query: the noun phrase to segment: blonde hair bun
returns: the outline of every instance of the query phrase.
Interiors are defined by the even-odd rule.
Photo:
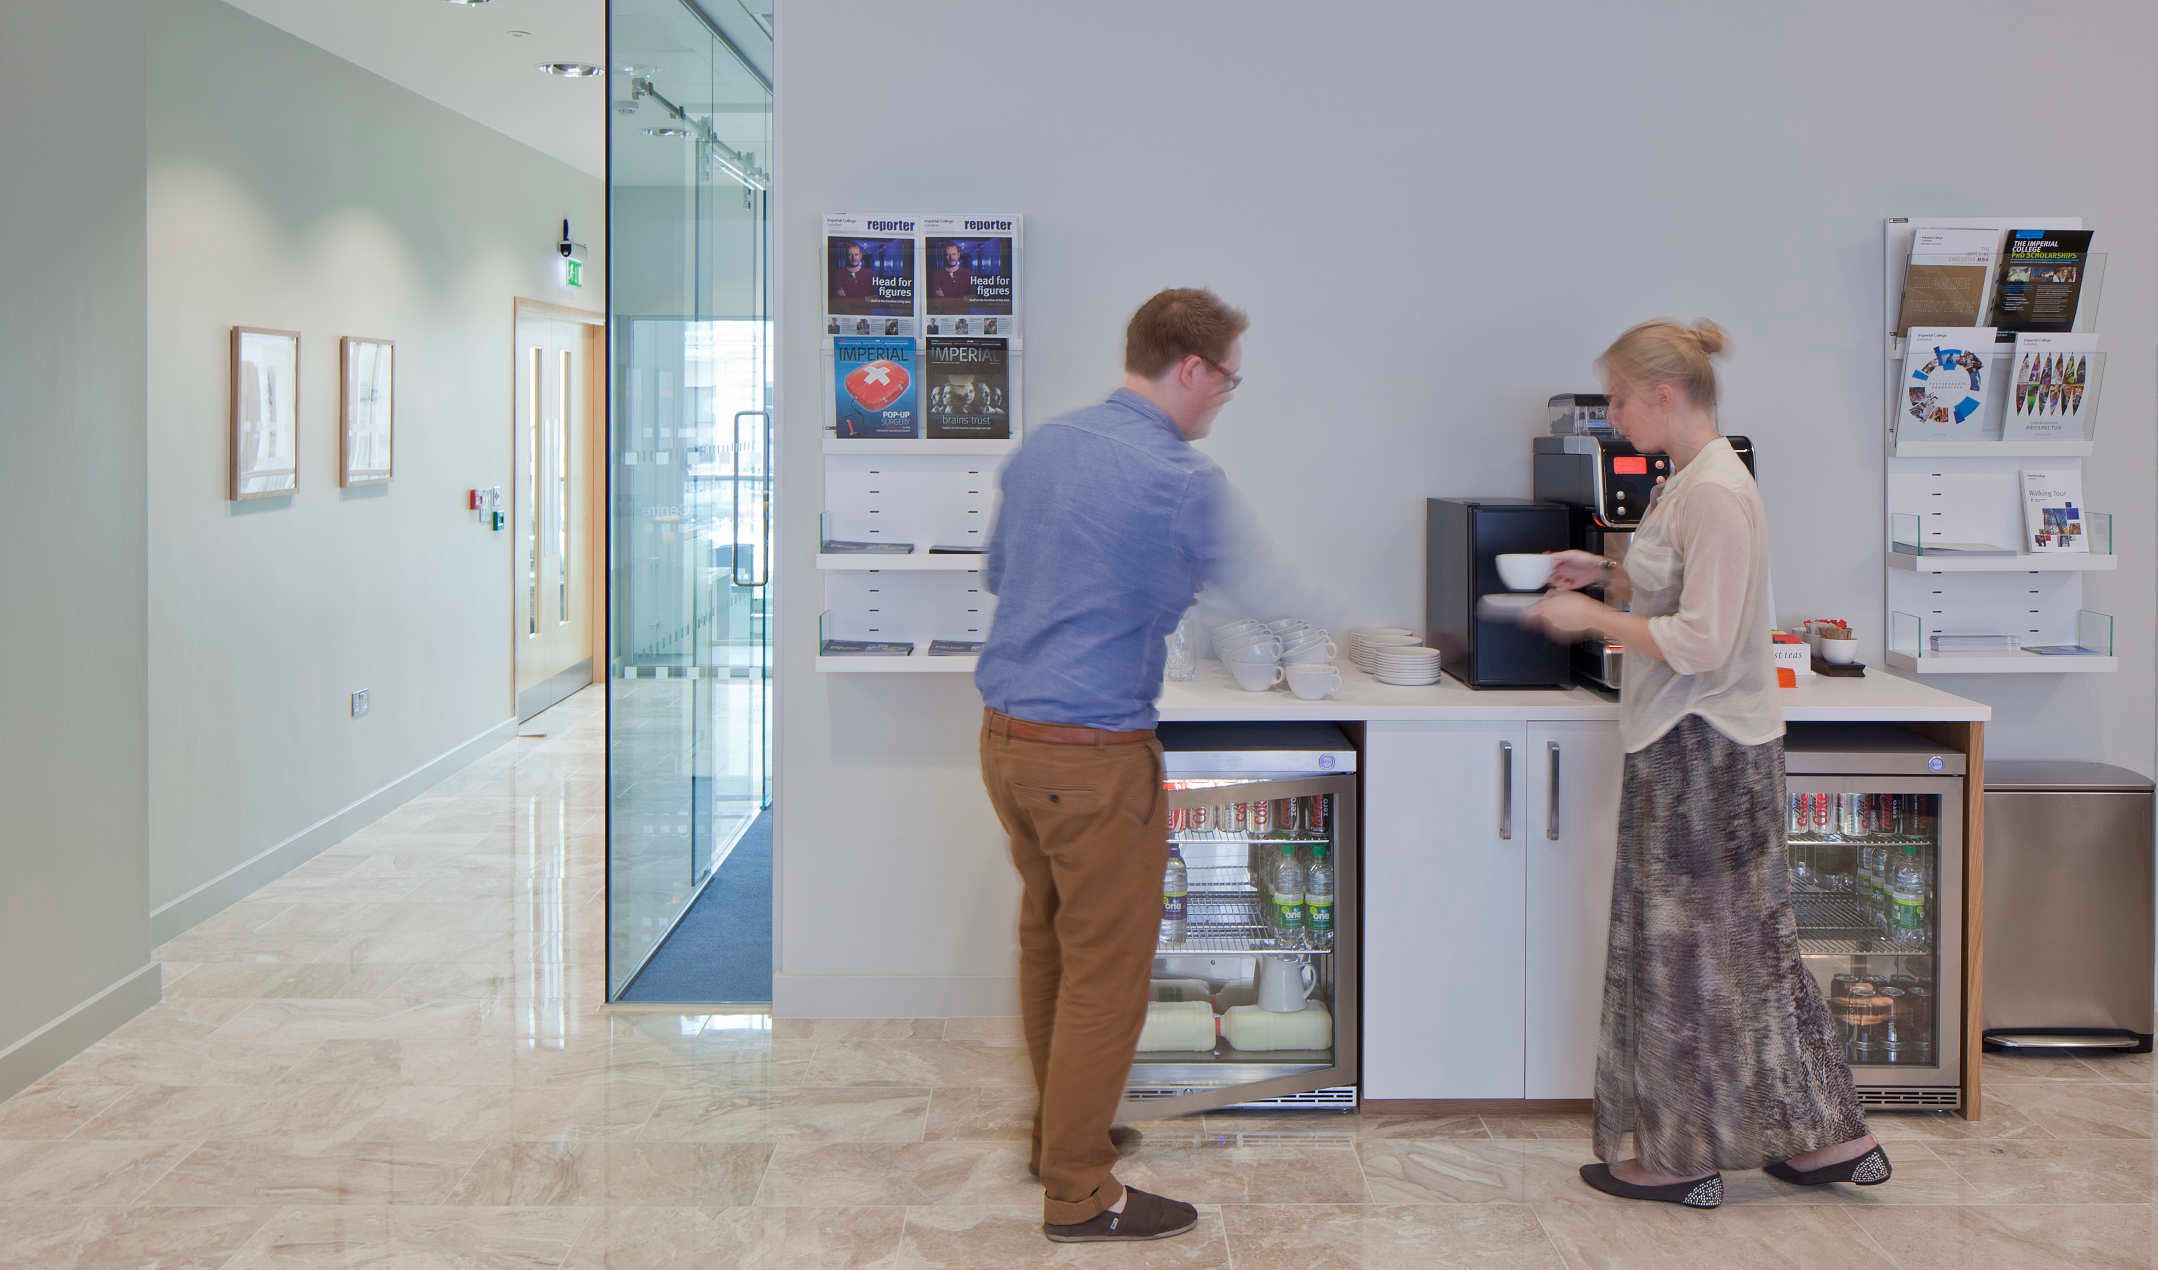
[[[1721,326],[1704,318],[1688,326],[1664,318],[1640,323],[1623,334],[1608,347],[1598,361],[1599,370],[1616,383],[1648,390],[1667,383],[1680,386],[1694,404],[1713,413],[1717,396],[1716,376],[1710,359],[1724,350],[1728,344]]]

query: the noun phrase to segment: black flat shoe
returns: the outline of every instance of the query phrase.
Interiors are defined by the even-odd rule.
[[[1724,1189],[1720,1174],[1714,1174],[1702,1179],[1662,1186],[1641,1186],[1628,1183],[1614,1176],[1606,1164],[1596,1163],[1580,1166],[1580,1175],[1585,1183],[1597,1191],[1620,1198],[1672,1203],[1695,1209],[1713,1209],[1719,1207],[1723,1199]]]
[[[1878,1145],[1853,1160],[1805,1171],[1793,1169],[1788,1163],[1769,1163],[1763,1170],[1780,1180],[1797,1185],[1812,1186],[1838,1182],[1848,1182],[1862,1186],[1878,1185],[1889,1180],[1892,1174],[1892,1167],[1882,1148]]]

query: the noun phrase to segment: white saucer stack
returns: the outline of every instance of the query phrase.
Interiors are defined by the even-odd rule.
[[[1375,648],[1370,658],[1369,673],[1382,683],[1405,686],[1423,686],[1437,683],[1441,677],[1440,655],[1437,650],[1419,646],[1392,645]]]
[[[1345,649],[1352,663],[1367,673],[1375,674],[1374,664],[1377,652],[1390,648],[1414,648],[1420,641],[1416,634],[1404,628],[1390,627],[1359,627],[1347,632]]]

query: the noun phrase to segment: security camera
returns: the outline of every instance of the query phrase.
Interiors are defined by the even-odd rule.
[[[571,237],[569,220],[565,218],[562,224],[562,233],[558,245],[558,254],[564,258],[569,258],[573,256],[575,247]]]

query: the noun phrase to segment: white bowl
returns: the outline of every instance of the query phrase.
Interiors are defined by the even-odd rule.
[[[1818,654],[1824,662],[1841,665],[1854,663],[1857,659],[1857,640],[1853,638],[1834,639],[1824,637],[1817,641]]]
[[[1540,553],[1503,553],[1496,556],[1497,569],[1501,579],[1509,589],[1518,592],[1536,591],[1544,587],[1552,573],[1554,562],[1551,556]]]

